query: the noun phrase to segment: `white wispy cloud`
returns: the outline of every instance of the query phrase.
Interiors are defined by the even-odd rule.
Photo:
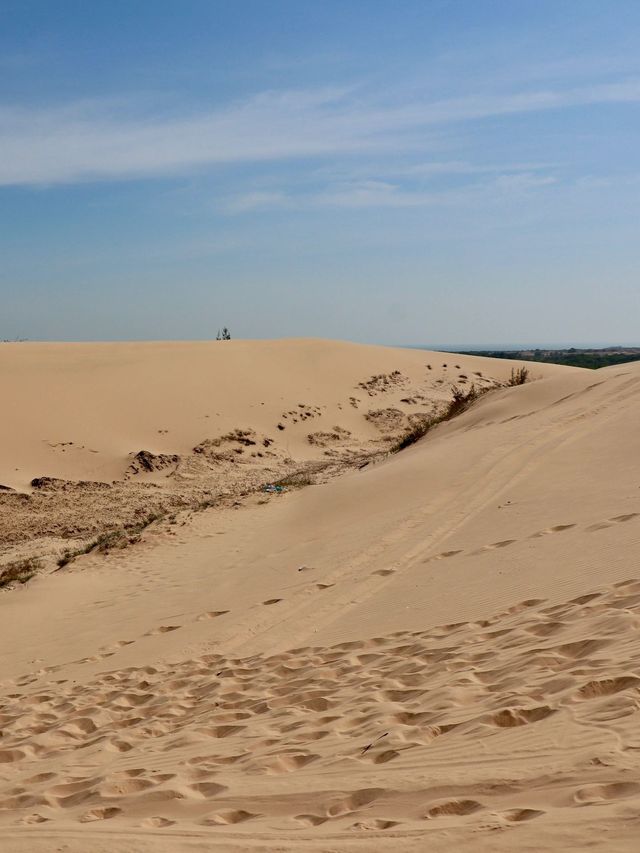
[[[242,193],[228,200],[225,204],[226,210],[231,213],[243,213],[261,209],[269,208],[290,207],[294,206],[292,197],[283,191],[250,191],[252,192]]]
[[[554,176],[523,171],[494,175],[490,180],[476,181],[451,188],[431,190],[420,187],[411,187],[386,180],[357,180],[336,182],[316,191],[300,192],[277,190],[266,192],[259,191],[242,193],[224,202],[224,209],[231,213],[243,213],[267,209],[354,208],[401,208],[452,205],[467,205],[492,199],[496,201],[551,187],[558,181]]]
[[[634,80],[562,90],[531,91],[497,95],[484,95],[436,101],[376,104],[353,88],[289,92],[267,92],[238,103],[188,115],[154,115],[141,108],[137,117],[109,102],[77,103],[54,108],[0,108],[0,185],[43,185],[187,173],[210,166],[242,162],[255,162],[415,148],[421,133],[429,127],[492,117],[586,105],[640,101],[640,80]]]

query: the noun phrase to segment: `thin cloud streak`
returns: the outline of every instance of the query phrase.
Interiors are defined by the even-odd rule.
[[[431,102],[376,107],[358,97],[355,88],[289,92],[267,92],[240,103],[196,115],[168,118],[119,116],[113,102],[78,103],[55,109],[18,109],[0,107],[0,186],[51,185],[93,180],[113,180],[181,174],[212,166],[245,162],[262,162],[358,153],[407,150],[416,148],[415,132],[427,127],[523,113],[581,106],[640,101],[640,80],[629,80],[618,83],[569,89],[468,97]]]
[[[281,190],[266,192],[257,191],[245,193],[227,201],[224,211],[234,214],[250,213],[261,210],[286,209],[297,210],[317,208],[405,208],[450,205],[460,205],[467,206],[475,202],[497,201],[556,185],[557,179],[553,176],[523,172],[496,175],[492,180],[444,190],[433,191],[407,188],[401,185],[381,180],[357,180],[335,184],[313,193],[288,193]]]

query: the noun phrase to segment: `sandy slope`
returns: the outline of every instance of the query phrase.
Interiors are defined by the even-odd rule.
[[[9,488],[0,489],[0,565],[24,556],[45,557],[51,567],[63,551],[79,549],[105,531],[139,524],[144,518],[241,494],[304,469],[313,469],[314,479],[322,479],[385,452],[395,438],[450,399],[452,386],[486,388],[506,380],[513,366],[511,362],[314,340],[177,343],[57,344],[18,343],[0,345],[0,398],[4,402],[0,425],[0,485]],[[551,376],[560,368],[544,365],[531,367],[534,377]]]
[[[336,421],[359,438],[379,438],[379,431],[362,417],[368,409],[393,405],[421,389],[429,398],[402,405],[406,411],[449,397],[449,386],[463,375],[481,384],[492,378],[507,379],[514,362],[308,339],[269,341],[109,343],[100,344],[12,343],[0,345],[0,391],[5,408],[0,424],[0,484],[25,489],[34,476],[110,481],[124,476],[132,454],[143,448],[158,454],[188,454],[201,440],[239,428],[251,428],[285,444],[296,457],[314,454],[307,434],[332,427]],[[389,374],[399,370],[401,378],[389,386],[358,387],[374,375]],[[531,367],[535,376],[550,376],[562,368],[542,364]],[[280,422],[287,431],[277,430]],[[485,378],[474,376],[480,370]]]
[[[640,825],[640,671],[640,582],[637,578],[640,507],[639,439],[640,365],[589,372],[556,369],[529,386],[496,391],[409,450],[330,483],[276,496],[248,496],[240,507],[201,512],[182,527],[159,526],[141,545],[108,558],[93,556],[1,597],[2,738],[0,744],[0,834],[3,850],[134,851],[163,850],[286,851],[635,850]]]

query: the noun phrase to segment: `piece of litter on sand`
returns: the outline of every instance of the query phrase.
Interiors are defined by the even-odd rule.
[[[311,570],[313,570],[313,567],[310,567],[304,564],[300,566],[299,566],[297,570],[300,572]]]
[[[263,491],[270,493],[278,493],[286,491],[284,487],[279,485],[272,484],[268,484],[263,487]]]
[[[390,733],[386,732],[381,735],[373,741],[364,747],[361,751],[361,755],[365,754],[369,750],[378,742]]]

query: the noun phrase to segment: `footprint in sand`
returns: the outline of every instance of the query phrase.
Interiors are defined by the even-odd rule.
[[[593,524],[587,528],[587,532],[593,532],[611,527],[615,524],[628,522],[629,521],[640,516],[640,513],[633,512],[613,517],[601,522]]]
[[[368,752],[367,758],[374,764],[385,764],[400,756],[400,754],[397,750],[389,749],[380,753],[374,754]]]
[[[443,817],[468,815],[485,808],[480,802],[470,799],[462,799],[460,800],[451,800],[433,805],[428,811],[424,818],[428,819]]]
[[[190,790],[194,792],[194,794],[204,797],[205,799],[209,799],[227,790],[226,786],[211,782],[203,782],[190,785]]]
[[[574,795],[574,802],[581,804],[585,804],[596,803],[638,796],[640,792],[640,784],[633,782],[620,782],[616,783],[594,784],[577,789]]]
[[[124,740],[114,739],[106,743],[106,749],[113,751],[122,753],[127,752],[133,749],[133,745],[129,742]]]
[[[199,615],[196,619],[196,621],[200,621],[212,619],[228,614],[231,611],[227,610],[223,610],[219,611],[208,611]]]
[[[555,533],[563,532],[572,529],[576,527],[576,523],[569,523],[567,524],[560,524],[549,527],[532,534],[529,538],[539,538]]]
[[[140,824],[140,826],[150,828],[164,828],[170,826],[175,825],[176,821],[160,816],[154,816],[144,819]]]
[[[598,680],[592,680],[580,688],[577,693],[577,698],[585,700],[603,698],[601,697],[610,696],[627,689],[637,689],[640,684],[640,678],[633,676],[621,676],[621,677]]]
[[[84,823],[88,822],[99,821],[113,818],[122,813],[122,809],[115,807],[107,807],[105,808],[99,808],[93,809],[84,814],[80,819],[80,822]]]
[[[509,728],[522,726],[537,722],[546,718],[556,712],[548,706],[542,706],[540,707],[527,709],[521,708],[507,708],[492,715],[488,721],[499,728]]]
[[[350,795],[339,800],[335,801],[328,805],[325,811],[328,817],[339,817],[356,811],[364,807],[369,805],[386,793],[386,790],[382,788],[373,788],[369,789],[363,789],[356,791]]]
[[[517,823],[530,820],[545,814],[545,811],[528,808],[522,808],[518,809],[516,808],[503,812],[502,815],[507,821]]]
[[[45,817],[37,813],[33,813],[35,814],[28,815],[18,820],[17,823],[23,825],[29,825],[40,824],[46,822],[50,820],[50,818]]]
[[[623,523],[628,521],[639,516],[640,513],[632,512],[634,513],[630,513],[621,515],[611,518],[610,521],[617,523]]]
[[[280,602],[284,600],[280,598],[275,598],[273,599],[269,599],[262,602],[262,604],[267,606],[279,603]]]
[[[329,818],[318,815],[308,814],[301,814],[294,817],[293,819],[298,822],[306,826],[318,826],[323,824],[327,822]]]
[[[168,633],[177,630],[182,626],[179,625],[164,625],[157,628],[146,633],[144,636],[153,636]]]
[[[352,823],[352,828],[357,830],[372,831],[389,829],[399,825],[398,821],[383,819],[375,819],[367,821]]]
[[[512,539],[506,539],[483,546],[476,550],[470,553],[474,556],[490,551],[507,547],[512,544],[513,544],[518,540]]]
[[[4,750],[0,751],[0,763],[12,763],[17,762],[21,760],[25,757],[25,753],[20,750],[15,749],[11,750]]]
[[[263,816],[257,813],[253,813],[241,809],[225,811],[214,814],[200,822],[204,825],[217,826],[232,825],[245,822],[252,819]]]

